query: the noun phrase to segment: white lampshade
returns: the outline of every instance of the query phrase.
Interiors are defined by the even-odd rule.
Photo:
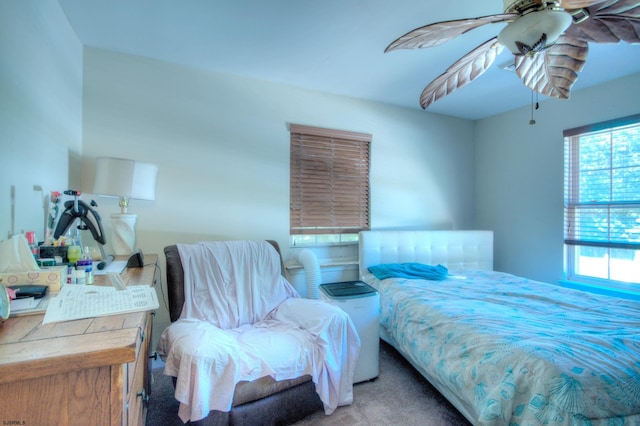
[[[528,13],[512,22],[507,25],[498,35],[498,42],[509,49],[512,53],[517,55],[521,54],[516,44],[516,40],[531,47],[540,40],[543,34],[547,36],[546,45],[550,46],[556,43],[558,39],[572,23],[572,18],[570,14],[562,10],[550,9],[542,10]]]
[[[132,160],[108,157],[100,157],[96,159],[96,172],[93,193],[99,195],[106,196],[121,197],[145,200],[154,200],[157,173],[158,169],[157,165],[139,162]]]
[[[93,193],[97,195],[120,198],[121,213],[112,213],[111,217],[113,225],[113,248],[116,255],[128,255],[135,249],[135,227],[137,219],[137,214],[127,213],[128,199],[155,200],[155,190],[158,167],[154,164],[144,163],[125,159],[106,157],[98,157],[96,161],[96,172]]]

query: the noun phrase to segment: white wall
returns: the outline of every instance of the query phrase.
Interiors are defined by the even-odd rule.
[[[79,185],[79,167],[82,150],[82,46],[55,0],[3,0],[0,5],[0,144],[3,161],[0,170],[0,241],[14,234],[34,229],[39,240],[44,238],[46,208],[50,191],[67,189],[70,184]]]
[[[480,121],[476,125],[476,190],[476,224],[478,228],[493,229],[495,233],[494,263],[496,269],[548,282],[555,282],[563,278],[563,130],[640,113],[640,73],[607,84],[574,92],[569,100],[549,100],[541,103],[540,109],[534,113],[537,125],[529,126],[530,108],[524,108]]]
[[[285,85],[268,83],[179,66],[163,62],[90,48],[84,48],[84,153],[83,182],[85,191],[91,191],[94,158],[103,155],[129,158],[159,164],[156,202],[132,201],[128,211],[138,213],[138,245],[145,253],[160,253],[160,265],[164,268],[163,247],[169,244],[209,239],[276,239],[287,257],[289,228],[289,123],[295,123],[369,133],[373,134],[371,168],[372,227],[377,228],[471,228],[474,224],[473,171],[474,165],[473,122],[348,98],[308,91]],[[99,210],[104,219],[117,210],[117,200],[98,198]],[[156,318],[156,330],[162,330],[168,322],[163,311]]]
[[[158,231],[169,234],[169,241],[192,240],[196,238],[277,238],[281,245],[287,247],[289,188],[289,122],[372,133],[372,227],[426,227],[463,228],[473,226],[473,122],[283,86],[178,66],[148,59],[88,48],[85,52],[84,123],[84,145],[86,162],[84,172],[85,191],[90,191],[94,158],[101,155],[120,156],[160,164],[156,203],[133,201],[130,210],[140,214],[139,232]],[[105,199],[101,203],[108,211],[117,201]]]

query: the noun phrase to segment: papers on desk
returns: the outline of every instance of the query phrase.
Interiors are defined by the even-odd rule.
[[[56,297],[50,299],[42,324],[119,314],[147,310],[158,309],[159,305],[155,288],[146,286],[131,286],[123,290],[118,290],[113,287],[86,285],[65,285]]]
[[[16,299],[12,300],[10,306],[11,311],[10,313],[12,317],[28,315],[41,314],[46,310],[49,301],[51,297],[48,292],[44,297],[38,299],[32,298],[34,297],[20,299]]]
[[[38,306],[40,300],[37,300],[33,297],[27,297],[23,298],[11,300],[10,304],[11,312],[19,312],[17,311],[32,309]]]
[[[126,260],[115,260],[106,265],[105,269],[100,270],[96,268],[97,262],[93,262],[94,270],[94,275],[104,275],[110,272],[121,273],[125,269],[127,262]]]

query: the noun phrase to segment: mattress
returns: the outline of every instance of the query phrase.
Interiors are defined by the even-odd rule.
[[[363,279],[379,291],[381,302],[381,325],[400,351],[475,425],[575,425],[640,424],[640,302],[582,292],[494,271],[456,270],[450,272],[446,280],[436,281],[395,278],[377,280],[372,274],[364,274]]]

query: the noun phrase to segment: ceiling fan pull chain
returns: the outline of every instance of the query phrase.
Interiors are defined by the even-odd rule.
[[[530,125],[535,125],[536,123],[536,121],[534,119],[534,92],[535,91],[531,90],[531,118],[529,122]],[[536,111],[539,107],[539,105],[536,98],[535,107]]]

